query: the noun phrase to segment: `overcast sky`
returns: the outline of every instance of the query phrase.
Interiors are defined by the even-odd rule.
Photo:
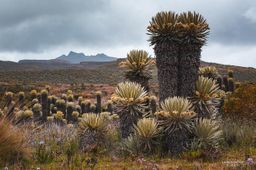
[[[152,16],[161,11],[169,11],[182,12],[190,10],[200,12],[207,20],[211,29],[207,46],[203,47],[202,59],[206,61],[246,66],[256,67],[256,0],[131,0],[127,1],[119,0],[0,0],[0,60],[8,60],[17,61],[21,59],[48,59],[55,58],[70,51],[82,52],[88,55],[99,53],[105,53],[108,55],[116,57],[125,57],[128,51],[132,49],[143,49],[149,51],[153,56],[153,51],[147,40],[146,29]]]

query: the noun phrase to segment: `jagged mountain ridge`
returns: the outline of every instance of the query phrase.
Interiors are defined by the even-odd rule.
[[[78,64],[82,62],[105,62],[116,61],[117,59],[117,58],[109,56],[103,53],[101,53],[94,55],[86,55],[83,53],[79,53],[71,51],[70,51],[68,55],[62,55],[54,59],[46,60],[21,60],[17,63],[26,64],[49,64],[54,63],[71,64]]]

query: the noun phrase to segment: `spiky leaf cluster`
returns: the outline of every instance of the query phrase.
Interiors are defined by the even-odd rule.
[[[152,46],[153,45],[168,42],[176,42],[186,44],[191,43],[195,44],[204,45],[206,42],[207,35],[209,34],[209,27],[205,19],[199,14],[195,12],[186,12],[179,14],[174,13],[176,12],[172,12],[168,11],[170,12],[160,12],[155,15],[152,19],[147,29],[150,36],[149,42],[150,41]]]
[[[110,122],[118,119],[120,117],[116,114],[112,114],[109,112],[101,112],[100,115],[106,120],[104,121]]]
[[[73,111],[72,113],[72,117],[78,119],[79,115],[79,112],[77,111]]]
[[[18,93],[18,96],[21,97],[25,97],[25,93],[21,91],[21,92]]]
[[[79,128],[81,132],[86,131],[94,131],[105,132],[109,123],[113,120],[116,119],[116,114],[111,115],[109,112],[103,112],[99,114],[91,113],[89,113],[83,114],[82,118],[79,124]]]
[[[160,43],[177,41],[178,39],[178,29],[176,28],[176,24],[178,19],[178,15],[176,13],[172,12],[168,11],[170,12],[160,12],[156,14],[157,15],[152,18],[152,21],[150,21],[150,25],[147,27],[148,35],[150,35],[150,39],[148,40],[152,43],[150,44],[153,45]]]
[[[219,122],[209,119],[199,119],[194,128],[194,134],[196,137],[193,143],[193,149],[208,150],[210,150],[215,149],[213,150],[219,149],[221,142],[223,139],[223,132],[220,126]]]
[[[37,103],[35,105],[34,103],[32,110],[36,112],[40,112],[42,109],[42,108],[41,104]]]
[[[40,102],[39,101],[37,98],[34,98],[31,102],[32,105],[34,105]]]
[[[44,96],[48,95],[48,91],[46,90],[41,90],[41,95],[45,95]]]
[[[121,68],[125,68],[127,70],[126,74],[129,75],[134,75],[145,76],[149,77],[150,76],[149,73],[150,65],[151,67],[154,63],[154,61],[149,55],[146,51],[142,50],[131,50],[127,55],[127,59],[119,64],[119,65]]]
[[[104,129],[106,126],[106,124],[104,120],[103,116],[97,114],[91,113],[86,113],[88,114],[84,114],[81,121],[80,120],[79,126],[80,130],[84,131],[91,130],[95,130],[100,131],[104,130]]]
[[[30,110],[24,110],[26,111],[21,110],[16,113],[16,117],[17,119],[30,118],[33,116],[33,112]]]
[[[178,21],[178,25],[180,25],[180,32],[182,39],[182,43],[189,44],[189,43],[203,45],[206,43],[206,39],[209,33],[209,26],[206,21],[206,20],[203,16],[198,13],[188,11],[190,12],[185,12],[179,15]]]
[[[64,117],[64,116],[63,112],[59,111],[58,110],[56,114],[54,114],[54,118],[58,120],[62,120]]]
[[[139,143],[136,137],[137,136],[131,135],[129,136],[122,141],[122,149],[123,151],[128,153],[129,154],[134,154],[138,155],[140,151],[140,148]]]
[[[54,116],[48,116],[47,119],[48,122],[53,122],[54,120]]]
[[[201,115],[212,116],[217,116],[214,114],[217,114],[216,108],[220,103],[220,98],[225,94],[219,88],[219,87],[216,81],[212,79],[201,76],[200,76],[197,82],[196,83],[196,91],[195,95],[192,99],[196,107],[198,112],[200,112]]]
[[[134,134],[137,141],[140,147],[143,152],[151,152],[156,148],[154,148],[158,143],[158,138],[160,135],[161,131],[156,120],[151,118],[142,118],[144,119],[140,119],[137,123],[137,125],[134,125]]]
[[[209,78],[211,78],[215,79],[219,76],[218,69],[217,71],[216,67],[211,66],[207,67],[209,66],[205,67],[203,67],[199,68],[199,75]]]
[[[140,117],[147,114],[146,110],[148,107],[145,102],[148,98],[147,93],[141,85],[133,82],[125,82],[123,83],[119,83],[116,89],[114,94],[113,94],[111,99],[116,106],[117,110],[116,111],[121,118],[123,116],[127,118],[129,117],[133,119],[133,118]]]
[[[168,98],[166,99],[160,104],[162,109],[161,111],[155,113],[159,121],[159,124],[164,127],[164,130],[170,134],[171,133],[177,130],[184,129],[184,128],[188,130],[190,126],[190,121],[196,114],[193,110],[193,106],[191,102],[188,99],[180,97],[171,97],[173,98]]]
[[[194,115],[193,114],[191,115],[193,108],[192,104],[188,99],[180,97],[169,97],[160,104],[162,109],[162,111],[156,113],[157,116],[170,117],[191,118],[190,117]]]
[[[79,123],[79,130],[80,142],[80,146],[83,151],[91,151],[101,146],[105,146],[107,142],[111,142],[109,137],[109,133],[113,132],[113,125],[110,129],[109,123],[110,124],[115,117],[114,115],[110,115],[110,113],[104,112],[99,114],[92,113],[88,113],[84,114]]]
[[[14,96],[13,92],[6,92],[5,95],[5,97],[8,97],[12,98]]]
[[[218,97],[219,86],[218,85],[215,80],[211,79],[210,79],[202,76],[201,75],[196,83],[196,96],[202,100],[205,101],[211,100],[210,99]]]
[[[64,99],[59,99],[56,101],[56,105],[66,105],[66,103]]]
[[[146,105],[146,102],[148,98],[147,93],[141,85],[133,82],[122,82],[124,83],[119,83],[116,89],[114,94],[112,96],[111,100],[113,101],[114,105],[115,112],[117,113],[120,118],[120,126],[122,137],[126,138],[127,137],[132,133],[133,133],[133,124],[136,124],[139,118],[141,118],[148,113],[148,105]]]
[[[33,100],[37,95],[37,91],[36,90],[32,90],[31,89],[30,94]]]
[[[134,106],[142,104],[147,98],[147,93],[142,86],[138,84],[133,82],[122,82],[124,83],[119,83],[116,89],[114,94],[112,96],[111,100],[115,103],[125,106]]]
[[[26,118],[31,118],[33,116],[33,112],[30,110],[25,110],[24,113],[23,117],[24,116]]]

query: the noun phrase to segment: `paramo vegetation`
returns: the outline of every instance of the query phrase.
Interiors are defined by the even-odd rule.
[[[256,128],[255,124],[256,108],[256,85],[251,83],[239,83],[234,79],[233,72],[229,70],[227,76],[221,76],[215,67],[200,67],[200,59],[202,47],[206,43],[210,28],[205,18],[196,12],[185,12],[180,14],[173,12],[159,12],[152,19],[147,28],[150,44],[154,50],[156,58],[152,58],[145,50],[133,50],[128,53],[126,59],[120,63],[120,70],[125,71],[125,81],[118,84],[114,93],[107,101],[102,99],[102,95],[100,91],[95,92],[95,100],[87,100],[82,96],[76,95],[70,90],[63,94],[52,95],[50,86],[41,91],[32,90],[29,94],[22,92],[17,94],[6,92],[3,101],[4,105],[0,111],[0,167],[29,168],[43,167],[50,169],[94,169],[121,168],[120,165],[111,165],[117,167],[107,167],[106,163],[101,162],[101,158],[111,158],[110,162],[131,158],[133,160],[138,158],[138,167],[156,169],[165,169],[161,163],[147,162],[144,158],[152,158],[158,160],[170,158],[180,160],[206,162],[218,161],[229,151],[236,148],[243,149],[245,156],[245,162],[239,166],[243,168],[255,168],[252,158],[256,145]],[[159,88],[159,96],[155,96],[150,89],[149,82],[151,78],[151,65],[157,65]]]

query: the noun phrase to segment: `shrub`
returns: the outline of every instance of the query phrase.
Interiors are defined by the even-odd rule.
[[[58,99],[56,102],[56,106],[58,111],[62,111],[62,112],[65,116],[66,112],[66,101],[63,99]]]
[[[192,143],[192,150],[197,151],[199,151],[200,154],[199,155],[206,159],[211,158],[216,158],[216,154],[217,154],[220,148],[221,144],[223,140],[223,132],[221,128],[220,123],[214,120],[208,119],[199,119],[197,123],[195,124],[194,131],[195,138]]]
[[[36,98],[35,98],[31,101],[31,105],[33,105],[39,103],[39,100]]]
[[[244,119],[253,120],[255,121],[256,119],[256,84],[251,83],[247,83],[245,84],[241,84],[240,87],[235,90],[236,91],[229,95],[228,95],[226,99],[225,100],[224,107],[223,112],[224,110],[224,116],[232,118]]]
[[[116,111],[120,118],[120,125],[122,136],[123,137],[125,138],[129,136],[133,131],[133,124],[136,124],[139,118],[143,118],[142,117],[146,112],[147,107],[148,107],[145,103],[145,102],[147,98],[147,92],[139,84],[131,82],[125,82],[123,83],[119,83],[115,91],[115,92],[112,96],[112,100],[116,105]]]
[[[14,94],[11,92],[6,92],[4,97],[5,101],[5,106],[9,108],[11,105],[13,101]]]
[[[74,146],[70,146],[72,142],[77,139],[77,131],[75,128],[66,126],[60,126],[56,124],[52,124],[42,125],[33,129],[28,130],[31,135],[31,141],[30,139],[31,144],[35,149],[34,156],[36,160],[40,163],[49,163],[53,161],[55,157],[57,157],[62,154],[66,154],[68,157],[68,154],[72,154],[67,152],[71,152],[70,150]]]
[[[64,144],[64,152],[67,158],[67,163],[69,166],[71,162],[72,162],[75,155],[78,151],[79,145],[78,140],[75,138],[71,138],[67,140]]]
[[[220,122],[210,119],[203,119],[201,118],[196,120],[193,129],[193,137],[192,141],[190,145],[190,149],[183,153],[183,158],[187,159],[192,161],[200,159],[201,160],[210,160],[217,159],[219,156],[221,152],[220,151],[221,146],[223,143],[223,132],[222,127]]]
[[[242,121],[231,119],[226,119],[224,124],[223,125],[223,131],[225,142],[225,144],[229,147],[233,147],[231,146],[238,147],[249,147],[256,146],[256,127],[253,122],[246,120],[240,120]]]
[[[35,153],[34,153],[36,161],[40,163],[49,163],[53,161],[54,157],[54,151],[52,146],[50,145],[45,144],[45,142],[43,141],[41,141],[37,144],[39,145],[35,147]]]
[[[34,119],[35,121],[39,121],[41,118],[42,114],[41,110],[42,112],[42,105],[38,103],[35,103],[32,108]]]
[[[160,126],[163,128],[165,143],[168,151],[172,154],[178,154],[185,150],[186,147],[189,141],[189,137],[191,133],[192,118],[195,117],[196,113],[193,110],[192,104],[188,99],[179,97],[174,97],[172,98],[168,98],[166,99],[160,104],[162,109],[161,111],[155,113],[156,116],[158,120]]]
[[[149,67],[153,65],[154,63],[154,61],[149,55],[146,51],[140,50],[131,50],[127,55],[127,59],[119,64],[120,66],[121,67],[127,69],[127,71],[132,73],[133,74],[142,74],[140,75],[148,74],[147,72],[149,71]]]
[[[26,135],[19,129],[14,126],[8,121],[4,118],[1,118],[0,121],[0,163],[15,163],[15,161],[27,160],[29,158],[30,154],[30,150],[27,144],[26,137]]]
[[[195,110],[198,114],[199,117],[208,117],[208,118],[217,116],[218,115],[218,111],[217,109],[220,104],[220,100],[221,98],[225,93],[219,89],[219,87],[215,80],[201,76],[200,76],[197,82],[196,83],[196,91],[195,95],[192,99],[193,103],[195,106]]]
[[[21,110],[17,112],[16,115],[16,123],[18,124],[22,122],[24,122],[24,123],[29,120],[31,120],[33,116],[33,112],[31,110],[27,110],[23,111]]]
[[[216,67],[210,66],[206,66],[208,67],[203,67],[199,68],[199,75],[202,76],[206,77],[207,78],[217,79],[218,75],[219,77],[218,69],[217,71]]]
[[[135,155],[138,156],[140,152],[140,148],[138,140],[135,135],[131,135],[127,137],[128,138],[123,139],[121,145],[121,149],[120,154],[121,152],[122,156],[131,156]]]
[[[58,120],[62,120],[64,117],[64,116],[63,112],[59,111],[58,110],[56,114],[54,114],[54,118]]]
[[[170,134],[176,131],[180,128],[184,128],[189,129],[189,124],[186,124],[186,121],[191,119],[194,115],[195,117],[195,112],[191,111],[193,110],[193,108],[192,104],[188,99],[179,97],[174,97],[172,98],[168,98],[161,103],[161,106],[162,110],[158,112],[155,113],[155,114],[159,119],[159,121],[160,125],[164,127],[164,131],[168,132],[168,134]]]
[[[72,118],[73,116],[74,120],[78,120],[79,114],[79,112],[77,111],[73,111],[72,114]]]
[[[156,148],[159,143],[160,132],[161,132],[159,127],[158,129],[158,124],[156,120],[151,118],[142,118],[144,119],[140,119],[137,123],[137,125],[134,125],[134,135],[138,143],[139,147],[139,151],[141,151],[144,153],[151,153],[157,150],[156,149]]]
[[[254,124],[247,123],[245,124],[244,124],[240,126],[240,130],[237,131],[236,142],[239,146],[251,147],[256,146],[256,128]]]
[[[95,152],[100,148],[104,148],[104,147],[108,140],[108,132],[112,132],[108,130],[108,126],[115,116],[113,114],[113,116],[109,114],[103,113],[99,114],[89,113],[85,113],[87,114],[83,114],[81,121],[79,123],[79,131],[80,141],[79,145],[81,150],[84,152],[88,152],[95,151]]]
[[[120,66],[121,67],[126,69],[125,76],[129,81],[138,83],[142,86],[148,91],[149,89],[148,80],[151,79],[151,75],[150,68],[154,63],[154,61],[149,55],[146,51],[142,50],[131,50],[127,55],[127,59],[119,64]]]
[[[31,90],[30,94],[31,100],[35,99],[36,98],[38,93],[37,92],[36,90]]]

